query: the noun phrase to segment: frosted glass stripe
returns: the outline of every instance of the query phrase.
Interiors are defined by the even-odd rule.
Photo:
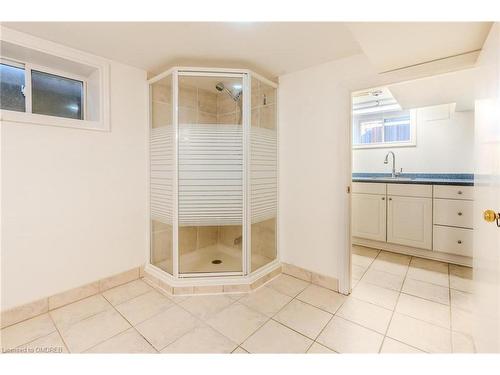
[[[167,224],[173,225],[173,202],[172,198],[173,188],[173,144],[174,140],[173,135],[173,127],[168,126],[164,127],[156,128],[151,129],[150,138],[150,189],[151,215],[152,219]]]
[[[243,216],[243,139],[242,126],[238,125],[200,124],[179,124],[179,181],[179,225],[242,225]]]
[[[250,135],[250,200],[251,222],[255,223],[267,220],[277,216],[277,135],[275,130],[252,127]]]

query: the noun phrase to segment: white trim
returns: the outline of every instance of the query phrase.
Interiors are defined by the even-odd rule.
[[[250,147],[251,105],[250,101],[251,83],[249,75],[246,72],[242,77],[243,92],[242,107],[241,106],[242,114],[243,140],[242,138],[243,146],[243,215],[242,219],[243,223],[243,242],[242,246],[243,270],[244,275],[247,275],[251,273],[251,227],[250,190],[250,180],[249,176],[250,162]]]
[[[145,272],[151,274],[151,275],[173,287],[192,286],[232,285],[250,285],[265,275],[281,267],[281,263],[277,260],[275,260],[258,269],[257,271],[245,276],[227,276],[227,274],[221,274],[220,277],[214,277],[214,274],[208,274],[211,276],[192,278],[184,278],[182,277],[176,278],[159,268],[150,263],[145,265]]]
[[[178,117],[179,112],[178,109],[178,92],[179,94],[178,85],[178,74],[177,70],[172,70],[172,77],[172,123],[174,134],[173,158],[172,163],[173,167],[172,192],[173,195],[172,200],[172,230],[173,234],[172,245],[172,273],[174,277],[179,278],[179,263],[180,259],[179,254],[179,231],[178,208],[178,148],[179,140]]]

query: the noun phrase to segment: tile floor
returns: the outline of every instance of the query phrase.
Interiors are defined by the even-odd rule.
[[[15,348],[20,351],[35,351],[39,348],[52,348],[54,352],[127,353],[366,353],[473,352],[474,346],[471,337],[471,300],[472,282],[470,269],[361,247],[353,247],[353,294],[347,297],[287,275],[280,275],[255,292],[236,295],[210,295],[183,297],[166,296],[140,279],[0,330],[3,350]]]

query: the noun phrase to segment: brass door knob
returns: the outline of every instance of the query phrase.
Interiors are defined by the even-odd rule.
[[[500,219],[500,214],[495,212],[495,211],[488,209],[489,210],[485,210],[483,214],[483,219],[488,222],[493,222],[499,219]]]

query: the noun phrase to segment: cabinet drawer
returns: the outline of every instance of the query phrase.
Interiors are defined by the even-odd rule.
[[[385,195],[386,193],[386,184],[384,183],[373,183],[357,182],[353,182],[352,185],[352,192],[355,193],[372,194],[376,194]]]
[[[474,186],[462,186],[440,185],[434,185],[434,198],[454,199],[469,200],[473,200],[473,192]]]
[[[467,229],[446,227],[435,225],[433,232],[433,250],[436,251],[472,257],[473,253],[473,229]]]
[[[433,220],[434,224],[442,225],[446,225],[467,228],[473,228],[473,202],[465,200],[437,199],[434,199],[433,216]]]
[[[402,196],[413,197],[425,197],[432,198],[432,185],[408,184],[387,184],[387,194],[390,195]]]

